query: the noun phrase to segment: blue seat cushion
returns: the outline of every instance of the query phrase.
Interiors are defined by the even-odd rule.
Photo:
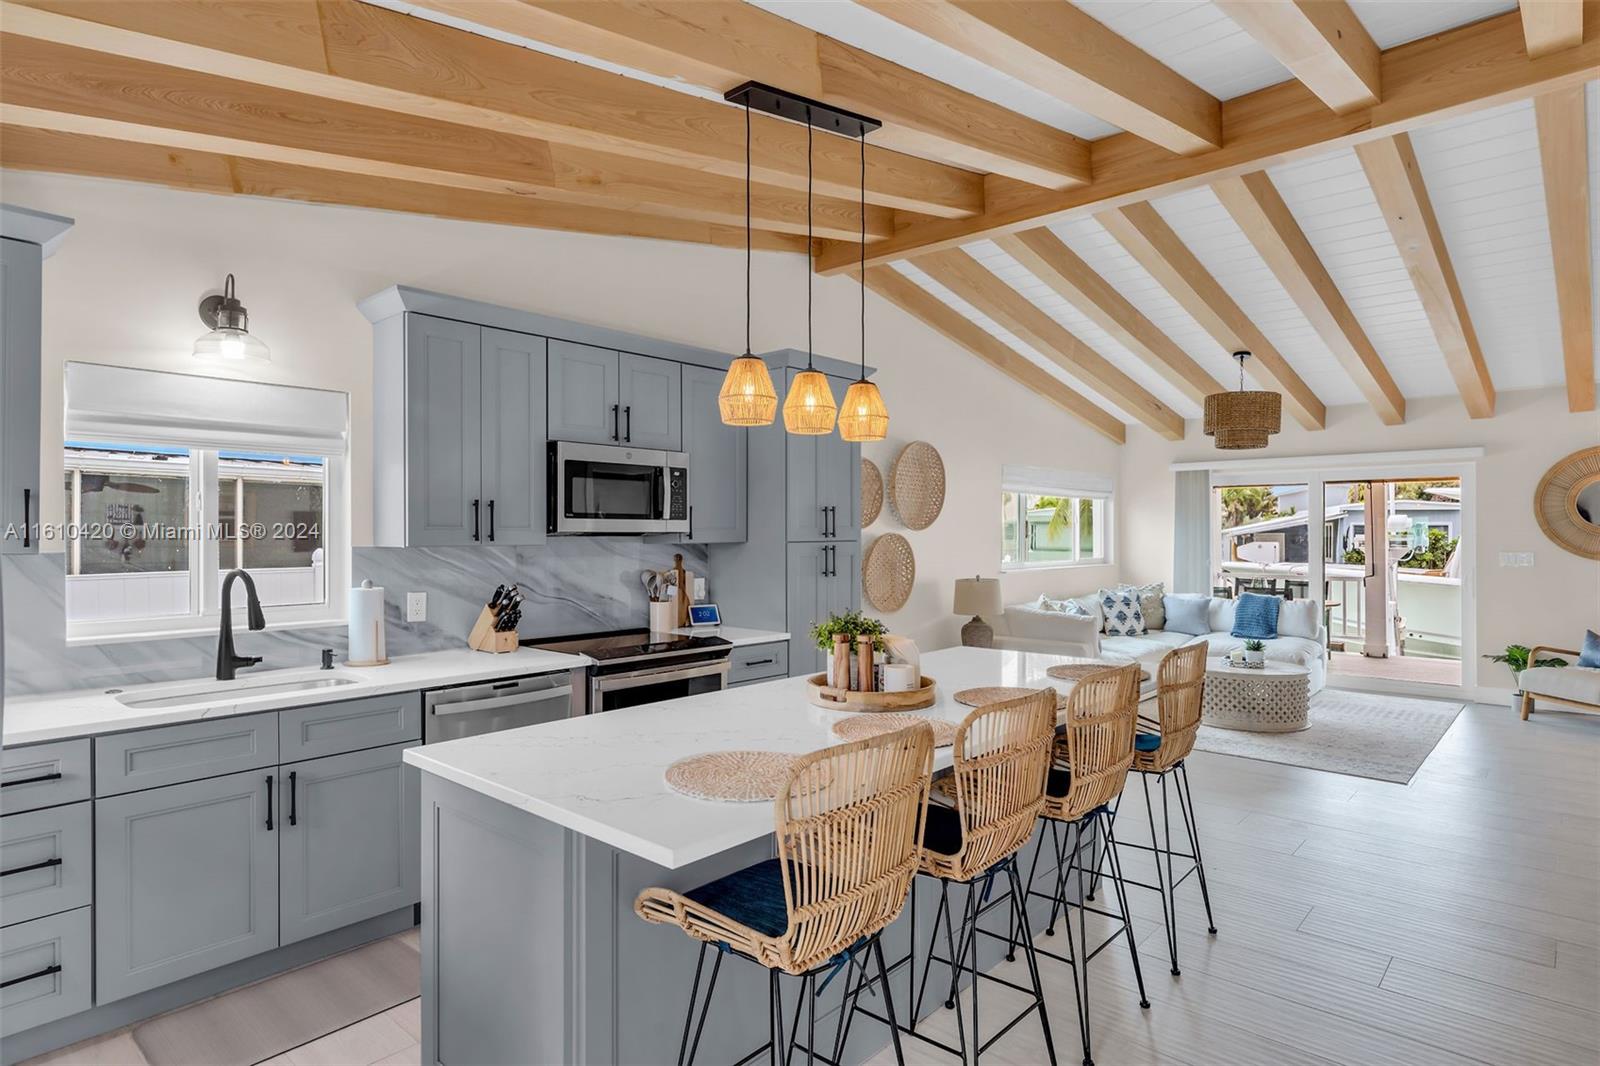
[[[1134,746],[1136,751],[1145,752],[1154,752],[1160,749],[1161,737],[1156,734],[1141,733],[1136,734]]]
[[[1577,665],[1581,667],[1592,668],[1600,668],[1600,634],[1592,630],[1587,630]]]
[[[1049,772],[1046,788],[1046,795],[1053,798],[1061,798],[1067,796],[1070,786],[1070,771],[1063,769],[1052,768]]]
[[[1276,638],[1278,634],[1278,616],[1282,601],[1279,597],[1250,593],[1246,593],[1240,597],[1236,608],[1234,624],[1230,635],[1237,638],[1266,640]]]
[[[771,937],[781,936],[788,928],[788,920],[780,860],[774,858],[757,863],[685,892],[686,897],[762,934]]]
[[[951,807],[930,803],[927,809],[927,817],[922,841],[924,849],[946,855],[953,855],[960,852],[963,842],[963,835],[958,811]]]

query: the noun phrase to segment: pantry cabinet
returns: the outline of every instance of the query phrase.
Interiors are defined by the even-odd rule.
[[[41,378],[40,357],[42,250],[39,244],[6,238],[0,240],[0,554],[32,554],[39,550],[39,502]]]

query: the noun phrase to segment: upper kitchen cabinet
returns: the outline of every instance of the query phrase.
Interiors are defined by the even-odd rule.
[[[788,434],[786,455],[787,473],[787,539],[794,542],[810,541],[856,540],[860,530],[859,482],[860,476],[859,445],[844,441],[836,431],[821,435]],[[850,382],[828,375],[836,404],[840,402]],[[783,391],[785,395],[798,370],[790,369],[785,378]]]
[[[688,454],[689,477],[690,529],[687,538],[674,538],[686,543],[736,543],[746,540],[748,489],[748,437],[746,429],[723,424],[717,399],[726,373],[722,370],[693,366],[682,367],[682,425],[683,451]]]
[[[481,415],[482,491],[485,500],[484,537],[489,543],[520,546],[544,542],[546,525],[546,423],[544,418],[546,381],[546,339],[487,327],[482,331]]]
[[[682,450],[682,367],[675,362],[564,340],[550,340],[549,353],[548,428],[550,439],[591,443],[627,445],[671,451]]]

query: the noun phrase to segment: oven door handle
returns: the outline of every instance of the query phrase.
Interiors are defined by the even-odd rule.
[[[616,691],[644,686],[717,675],[727,675],[731,667],[731,660],[725,659],[719,661],[670,670],[651,669],[620,674],[598,676],[593,683],[597,693]]]
[[[481,699],[439,704],[430,708],[431,713],[438,716],[493,710],[518,704],[570,697],[572,689],[571,684],[556,687]]]

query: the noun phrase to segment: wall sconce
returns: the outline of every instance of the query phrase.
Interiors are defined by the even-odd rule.
[[[248,312],[234,293],[234,276],[230,273],[226,278],[223,294],[206,296],[199,304],[200,319],[211,331],[196,340],[193,351],[196,358],[235,362],[249,361],[270,362],[270,351],[263,342],[248,332]]]

